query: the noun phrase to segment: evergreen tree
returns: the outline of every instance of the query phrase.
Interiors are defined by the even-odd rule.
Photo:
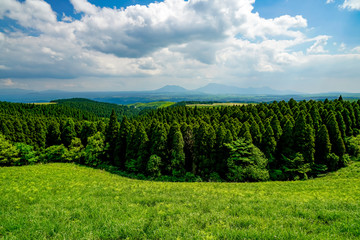
[[[46,144],[46,131],[45,126],[41,123],[39,119],[37,119],[35,120],[34,129],[34,134],[33,132],[34,140],[36,142],[34,142],[37,149],[41,149],[45,148]]]
[[[274,115],[271,120],[271,126],[273,130],[274,134],[275,141],[278,142],[282,134],[282,129],[280,125],[280,121],[278,119],[276,115]]]
[[[96,133],[96,134],[88,138],[88,143],[85,149],[84,154],[84,161],[86,165],[93,166],[97,166],[103,163],[104,158],[105,144],[105,140],[103,135],[99,132]]]
[[[194,136],[192,127],[185,123],[181,126],[181,127],[184,143],[185,165],[185,169],[187,172],[191,172],[195,173],[194,160]]]
[[[313,130],[310,125],[306,123],[305,114],[303,110],[299,114],[298,118],[296,120],[295,125],[293,130],[294,142],[294,148],[295,152],[298,152],[302,154],[306,163],[314,164],[315,142]]]
[[[117,122],[117,118],[114,108],[110,116],[110,119],[105,131],[105,144],[109,145],[108,146],[107,150],[108,162],[113,165],[115,164],[115,157],[116,139],[118,134],[119,128],[120,127],[118,121]]]
[[[318,164],[323,164],[328,165],[327,161],[328,159],[328,157],[331,152],[331,145],[329,136],[328,131],[326,127],[326,125],[322,124],[316,138],[316,149],[315,153],[316,155],[315,162]]]
[[[143,173],[146,171],[146,167],[147,161],[149,157],[149,140],[146,132],[142,124],[140,122],[137,126],[136,130],[133,137],[131,139],[130,144],[127,150],[126,170],[137,173]]]
[[[330,141],[332,145],[332,150],[336,155],[340,157],[344,155],[345,153],[345,145],[340,132],[335,116],[333,112],[331,112],[328,117],[326,125],[329,132]]]
[[[16,142],[25,142],[26,139],[23,131],[23,125],[20,120],[16,118],[13,122],[14,132],[12,133],[14,136],[13,141]]]
[[[229,148],[230,153],[228,154],[231,156],[227,159],[229,171],[228,176],[229,180],[234,181],[265,181],[269,179],[269,173],[266,168],[267,164],[267,160],[262,152],[254,145],[251,142],[241,138],[233,142],[225,145]]]
[[[83,145],[86,146],[87,144],[88,138],[94,135],[97,131],[97,130],[96,126],[94,122],[85,121],[82,127],[80,134],[80,138]]]
[[[75,128],[75,124],[72,118],[68,118],[66,122],[61,133],[61,139],[64,146],[68,147],[71,143],[71,142],[76,136]]]
[[[179,128],[179,130],[175,132],[173,136],[170,137],[173,141],[170,152],[171,169],[173,173],[177,173],[184,172],[185,168],[185,159],[184,146],[184,142],[182,134],[180,130]]]
[[[336,118],[339,128],[339,129],[341,133],[342,138],[344,138],[346,136],[346,132],[347,128],[343,118],[340,112],[337,112],[336,114]]]
[[[268,119],[265,123],[265,128],[266,130],[263,137],[263,141],[262,148],[264,153],[267,158],[272,158],[274,154],[276,147],[276,141],[274,135],[274,133],[269,121]]]
[[[316,105],[315,104],[311,107],[310,112],[310,114],[312,118],[313,122],[314,130],[316,134],[319,130],[321,125],[321,123],[322,122],[320,114]]]
[[[350,114],[349,110],[347,110],[346,107],[342,113],[343,118],[346,128],[346,136],[351,136],[353,135],[353,131],[352,126],[353,125]]]
[[[121,169],[125,169],[125,164],[127,153],[126,154],[127,148],[127,144],[128,146],[127,140],[130,133],[131,126],[126,116],[124,116],[121,123],[118,135],[116,140],[116,144],[114,160],[114,164],[117,166],[121,167]]]
[[[253,141],[252,136],[250,132],[250,126],[248,122],[246,121],[242,126],[240,130],[239,137],[242,138],[246,139],[246,140],[251,142]]]
[[[154,129],[152,130],[151,143],[150,151],[151,155],[155,155],[159,156],[162,160],[166,159],[167,155],[167,133],[165,128],[163,124],[159,123],[158,125],[154,126],[153,125]]]
[[[292,120],[288,119],[285,124],[283,132],[279,140],[278,147],[278,156],[284,155],[286,156],[290,156],[294,154],[294,149],[293,151],[294,146],[293,129],[294,125],[293,127]]]
[[[48,147],[54,145],[59,145],[61,142],[61,138],[60,125],[57,121],[53,120],[49,122],[46,138],[46,142]]]
[[[250,128],[250,133],[252,137],[253,142],[255,146],[261,146],[262,140],[262,134],[260,130],[259,126],[256,121],[253,121]]]

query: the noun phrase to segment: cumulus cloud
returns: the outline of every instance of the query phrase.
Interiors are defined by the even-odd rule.
[[[159,81],[173,79],[178,83],[183,82],[204,84],[208,81],[215,81],[223,79],[245,79],[251,76],[263,77],[263,74],[281,74],[294,68],[304,65],[311,56],[328,53],[325,49],[329,36],[318,36],[310,39],[306,35],[308,24],[305,17],[285,15],[272,18],[263,18],[253,8],[254,0],[168,0],[152,3],[147,6],[135,5],[122,9],[98,7],[85,0],[71,0],[74,10],[82,16],[77,20],[63,14],[61,20],[57,20],[56,15],[49,4],[42,0],[3,0],[0,6],[0,19],[10,18],[26,29],[36,30],[37,34],[30,34],[26,31],[9,29],[0,34],[0,78],[6,79],[11,78],[41,78],[72,79],[109,78],[114,85],[116,80],[133,78],[145,85],[147,79]],[[304,44],[312,44],[307,50],[292,50]],[[70,86],[73,82],[65,82]]]
[[[24,27],[35,28],[42,30],[50,24],[55,24],[57,20],[56,19],[56,14],[52,10],[50,5],[44,1],[40,0],[28,0],[22,3],[17,1],[11,0],[2,0],[0,7],[0,19],[7,17],[17,21]]]
[[[343,4],[341,6],[342,8],[352,10],[360,10],[360,0],[345,0]]]
[[[7,79],[0,79],[0,85],[7,87],[10,87],[15,85],[16,84],[12,81],[13,80],[9,78]]]
[[[351,50],[355,53],[360,53],[360,46],[358,46],[354,48]]]
[[[309,48],[307,50],[308,53],[313,54],[325,53],[328,51],[323,48],[327,45],[327,42],[329,38],[329,36],[319,36],[315,38],[315,43]]]

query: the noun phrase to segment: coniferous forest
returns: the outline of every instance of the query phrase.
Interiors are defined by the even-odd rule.
[[[349,161],[360,156],[360,101],[354,102],[345,101],[341,97],[333,101],[306,101],[296,102],[295,100],[237,106],[203,107],[188,107],[181,104],[170,107],[143,111],[125,106],[100,103],[81,99],[59,100],[57,104],[41,105],[0,102],[0,165],[5,166],[53,162],[72,162],[106,169],[124,175],[141,179],[150,179],[170,181],[235,181],[299,180],[317,176],[346,166]]]

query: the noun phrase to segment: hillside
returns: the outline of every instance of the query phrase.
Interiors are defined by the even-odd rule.
[[[196,91],[205,93],[209,94],[220,95],[228,94],[243,95],[292,95],[297,95],[301,94],[299,92],[291,91],[287,91],[275,90],[268,87],[255,88],[249,87],[251,88],[239,88],[239,87],[220,84],[214,83],[209,83],[209,84],[203,87],[196,89]]]
[[[173,239],[330,239],[359,239],[360,232],[360,163],[357,162],[325,177],[313,180],[289,182],[241,183],[169,183],[131,180],[102,171],[71,164],[53,164],[0,168],[0,238],[11,239]]]
[[[175,104],[175,102],[159,101],[155,102],[143,103],[137,103],[126,105],[130,107],[144,109],[144,108],[155,109],[160,108],[167,107],[171,106]]]

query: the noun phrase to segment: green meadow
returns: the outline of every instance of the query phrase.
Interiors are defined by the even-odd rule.
[[[171,106],[175,104],[175,102],[163,101],[155,101],[157,102],[142,103],[138,103],[128,104],[127,106],[131,107],[144,108],[163,108]]]
[[[107,172],[77,165],[58,163],[17,167],[0,167],[0,239],[187,239],[360,239],[360,162],[354,162],[348,167],[314,180],[286,182],[242,183],[174,183],[143,181],[124,178]]]

